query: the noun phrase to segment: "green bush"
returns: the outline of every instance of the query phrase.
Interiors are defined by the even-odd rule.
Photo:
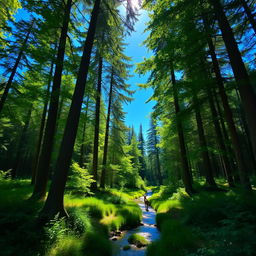
[[[170,197],[166,199],[165,195],[161,196],[158,194],[154,202],[158,211],[156,220],[157,224],[161,231],[161,237],[159,241],[153,243],[148,249],[148,255],[170,255],[166,252],[172,251],[172,255],[197,256],[220,256],[236,256],[240,255],[247,256],[255,255],[256,242],[255,238],[256,230],[256,192],[246,193],[237,189],[231,190],[228,192],[207,192],[203,190],[192,197],[188,197],[182,190],[179,190]]]
[[[83,238],[82,245],[82,255],[85,256],[111,256],[112,252],[111,242],[109,241],[108,237],[101,232],[97,231],[89,231],[91,232],[87,232]]]
[[[83,194],[85,195],[92,194],[90,190],[91,185],[94,181],[92,177],[92,175],[90,175],[87,169],[82,168],[75,162],[73,162],[71,166],[71,169],[70,174],[68,180],[66,189],[70,191],[70,193],[75,194]]]
[[[11,180],[11,170],[5,171],[0,170],[0,181],[5,181],[3,180],[7,181],[5,180]]]
[[[199,247],[200,239],[196,236],[194,232],[191,228],[187,227],[178,221],[169,219],[162,222],[161,229],[161,239],[153,243],[148,247],[147,254],[149,256],[161,255],[162,256],[169,256],[171,251],[171,256],[178,256],[187,255],[187,253],[194,251]]]

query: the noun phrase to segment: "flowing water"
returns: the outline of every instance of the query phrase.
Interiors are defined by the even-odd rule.
[[[140,198],[136,200],[142,211],[143,212],[142,225],[134,229],[128,231],[119,239],[115,241],[113,241],[113,256],[142,256],[146,255],[146,247],[141,248],[137,248],[136,246],[131,245],[131,249],[127,250],[123,250],[123,246],[129,245],[128,239],[132,234],[136,233],[143,236],[150,242],[157,240],[159,238],[160,234],[157,228],[156,229],[155,221],[156,213],[150,206],[147,212],[144,204],[144,200],[142,196]],[[148,198],[152,195],[152,192],[149,192],[146,194]]]

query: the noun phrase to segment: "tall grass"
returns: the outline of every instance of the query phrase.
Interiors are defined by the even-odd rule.
[[[0,184],[0,241],[1,255],[9,256],[10,255],[28,256],[41,255],[53,256],[60,255],[73,255],[77,256],[81,255],[85,256],[110,255],[111,249],[111,244],[108,238],[108,231],[137,226],[141,222],[142,213],[138,205],[131,200],[144,194],[145,192],[141,190],[132,191],[124,189],[123,191],[113,190],[101,191],[90,197],[85,197],[80,195],[76,195],[67,194],[64,201],[70,217],[66,220],[57,218],[44,227],[38,226],[37,219],[38,214],[44,202],[36,202],[29,200],[33,188],[30,184],[30,180],[19,180],[15,181],[1,179]]]
[[[245,194],[238,189],[234,189],[227,192],[206,192],[202,190],[191,198],[186,195],[183,189],[179,189],[171,195],[167,195],[163,192],[167,188],[162,188],[150,199],[152,204],[157,210],[157,224],[161,232],[161,239],[149,246],[147,255],[171,255],[178,256],[182,255],[197,256],[195,255],[206,256],[211,255],[215,256],[254,255],[256,246],[256,193]]]

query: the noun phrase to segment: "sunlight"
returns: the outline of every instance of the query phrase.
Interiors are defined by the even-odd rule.
[[[135,9],[140,9],[140,7],[139,0],[131,0],[132,7]]]

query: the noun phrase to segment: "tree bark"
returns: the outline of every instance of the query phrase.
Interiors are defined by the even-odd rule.
[[[180,152],[182,168],[182,178],[185,188],[186,192],[190,195],[194,194],[196,192],[195,191],[192,184],[193,182],[192,176],[190,171],[187,153],[184,136],[182,123],[178,116],[180,112],[180,108],[179,104],[178,93],[176,86],[176,79],[173,67],[173,64],[171,64],[171,79],[173,87],[173,91],[175,110],[176,116],[177,126],[179,141]]]
[[[228,182],[230,187],[234,187],[234,183],[232,175],[232,169],[230,165],[228,157],[226,153],[227,153],[227,149],[226,149],[220,126],[220,125],[217,119],[218,115],[213,99],[213,96],[210,90],[210,88],[207,88],[207,92],[209,101],[210,108],[212,116],[216,134],[219,147],[221,153],[223,168],[224,168],[227,179]]]
[[[157,172],[157,176],[159,183],[159,185],[162,185],[163,183],[163,179],[161,171],[161,166],[160,161],[159,150],[157,146],[156,133],[155,136],[155,140],[156,156],[156,160]]]
[[[232,145],[232,139],[231,137],[231,141],[227,130],[226,127],[223,116],[223,112],[221,109],[217,94],[215,90],[213,92],[215,101],[216,103],[219,120],[221,127],[222,132],[226,147],[229,153],[229,155],[228,156],[231,168],[233,171],[233,178],[235,183],[237,183],[241,184],[238,174],[237,169],[238,171],[237,162],[234,161],[236,158]],[[225,117],[225,112],[224,115]],[[228,128],[229,130],[229,127]]]
[[[245,66],[231,27],[226,16],[222,6],[219,0],[209,0],[214,8],[215,14],[217,18],[222,34],[223,39],[226,47],[230,62],[238,87],[246,117],[247,123],[248,121],[248,126],[253,147],[255,159],[256,157],[256,120],[255,116],[256,104],[256,96],[255,94]],[[248,183],[245,179],[242,184]]]
[[[103,60],[101,56],[99,58],[98,74],[97,89],[96,102],[95,121],[94,139],[93,156],[93,162],[92,169],[94,182],[92,184],[92,189],[95,190],[97,189],[98,177],[98,148],[99,140],[100,120],[100,115],[101,95],[102,78]]]
[[[74,146],[76,136],[79,122],[79,120],[84,94],[88,73],[91,55],[94,39],[98,15],[100,10],[100,6],[101,0],[95,0],[94,8],[93,9],[85,43],[82,57],[78,73],[75,90],[73,96],[71,105],[64,133],[56,166],[52,181],[46,202],[40,214],[41,218],[50,218],[54,217],[58,213],[63,216],[67,216],[67,213],[64,207],[63,200],[65,187],[66,183]]]
[[[195,92],[193,92],[193,99],[195,110],[197,126],[198,130],[199,144],[200,144],[203,162],[204,172],[206,179],[206,184],[211,188],[216,189],[217,187],[213,176],[213,172],[211,164],[209,155],[208,150],[205,134],[204,130],[203,123],[201,115],[199,108],[199,101],[197,96]]]
[[[110,86],[109,97],[108,108],[106,124],[105,138],[104,147],[103,159],[102,166],[102,170],[100,186],[101,188],[105,188],[106,178],[106,168],[108,152],[109,131],[110,123],[111,110],[112,104],[112,100],[114,77],[114,71],[112,66],[111,77]]]
[[[16,60],[10,76],[5,87],[4,91],[0,100],[0,112],[1,114],[4,105],[8,96],[9,91],[12,85],[13,80],[15,76],[20,62],[25,48],[26,46],[31,32],[34,24],[34,20],[33,20],[26,35],[25,39],[22,45],[17,58]]]
[[[84,121],[83,130],[82,139],[82,143],[80,149],[79,165],[83,168],[84,167],[84,163],[85,147],[85,138],[87,125],[88,119],[87,121],[88,115],[89,101],[90,97],[88,95],[87,97],[86,104],[86,108]]]
[[[38,162],[40,154],[42,143],[43,138],[44,134],[45,124],[47,112],[48,104],[49,100],[50,90],[52,78],[54,62],[52,60],[50,70],[49,77],[46,94],[44,102],[44,106],[42,114],[40,127],[39,132],[36,149],[36,153],[35,153],[33,165],[32,170],[32,175],[31,184],[33,184],[35,183],[35,179],[38,166]]]
[[[63,20],[63,25],[61,31],[61,35],[59,41],[56,63],[55,73],[54,73],[52,89],[49,107],[47,123],[46,124],[45,133],[41,152],[38,163],[38,168],[36,172],[36,177],[34,189],[32,197],[36,199],[41,199],[45,197],[49,173],[51,157],[54,143],[54,135],[55,135],[57,119],[59,103],[59,99],[61,82],[64,60],[66,44],[66,40],[67,36],[71,10],[72,4],[72,0],[68,0],[65,8]]]
[[[240,144],[239,138],[236,127],[234,122],[233,115],[232,111],[229,105],[228,99],[226,94],[222,77],[214,46],[210,35],[208,33],[207,38],[207,39],[209,50],[209,52],[211,56],[213,67],[220,96],[222,101],[224,112],[225,118],[227,122],[235,154],[238,167],[239,171],[239,174],[241,182],[245,188],[250,189],[250,184],[248,176],[247,171],[246,165],[241,150],[242,148]]]

